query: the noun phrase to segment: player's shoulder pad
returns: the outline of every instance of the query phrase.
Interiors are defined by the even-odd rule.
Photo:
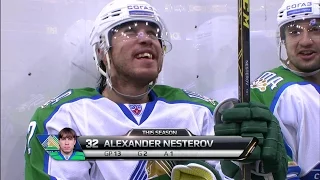
[[[51,99],[42,105],[39,109],[50,108],[54,108],[58,106],[60,106],[66,103],[74,102],[78,100],[86,98],[93,99],[97,99],[102,97],[102,95],[100,95],[96,89],[92,88],[80,88],[78,89],[69,89],[56,97]]]
[[[218,104],[218,102],[213,99],[210,98],[191,91],[187,90],[164,85],[156,85],[153,90],[156,94],[157,97],[163,99],[168,102],[173,103],[185,103],[196,104],[204,106],[208,108],[213,112],[215,108]]]
[[[293,73],[289,70],[286,69],[281,66],[278,67],[268,71],[263,72],[260,76],[253,81],[250,86],[253,91],[257,91],[262,93],[267,92],[275,92],[279,89],[284,85],[288,83],[292,83],[304,81],[302,78]]]

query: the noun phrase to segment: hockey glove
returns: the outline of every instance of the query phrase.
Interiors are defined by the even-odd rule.
[[[151,177],[149,175],[149,179],[156,180],[221,180],[221,178],[218,172],[209,164],[203,161],[199,160],[191,160],[189,161],[175,161],[173,162],[174,166],[171,171],[171,174],[169,175],[166,173],[159,176]]]
[[[271,177],[275,180],[282,180],[286,179],[288,163],[286,152],[280,128],[278,121],[269,110],[268,108],[262,104],[250,102],[251,103],[241,103],[235,104],[233,108],[223,110],[221,114],[222,123],[215,125],[215,136],[232,136],[255,137],[259,139],[259,143],[248,159],[241,161],[235,162],[228,160],[220,160],[222,172],[227,176],[236,180],[240,179],[241,171],[239,163],[252,163],[251,179],[262,179]]]
[[[209,164],[205,162],[201,161],[181,161],[176,163],[179,163],[172,169],[171,180],[221,180],[221,178],[218,172]]]

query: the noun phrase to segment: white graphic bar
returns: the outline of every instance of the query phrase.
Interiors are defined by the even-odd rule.
[[[229,159],[227,158],[235,159],[239,158],[243,151],[244,150],[84,150],[84,155],[85,153],[86,158],[95,159],[93,158],[100,159]]]

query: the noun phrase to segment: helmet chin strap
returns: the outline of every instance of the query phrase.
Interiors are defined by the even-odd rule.
[[[295,74],[302,77],[309,77],[314,75],[320,72],[320,69],[310,72],[306,73],[307,72],[296,71],[292,69],[290,69],[285,63],[284,64],[282,60],[281,63],[281,64],[284,68],[289,70]],[[289,62],[291,61],[287,60],[287,64],[289,64]]]
[[[138,100],[143,99],[144,96],[149,94],[155,85],[157,83],[153,83],[156,81],[153,81],[152,84],[151,88],[148,88],[148,91],[139,95],[133,95],[135,96],[121,93],[113,87],[110,87],[115,93],[126,98],[136,99]]]
[[[297,71],[292,69],[287,66],[288,65],[290,64],[290,60],[283,60],[282,58],[281,51],[282,47],[280,42],[280,46],[279,55],[281,64],[284,68],[289,70],[295,74],[302,77],[309,77],[314,75],[320,72],[320,69],[310,72],[306,73],[308,72]],[[287,63],[284,63],[285,62]]]
[[[115,87],[113,87],[110,75],[109,74],[109,73],[105,73],[102,75],[105,75],[106,79],[106,85],[117,94],[123,97],[127,98],[136,99],[138,100],[143,99],[144,96],[149,94],[156,84],[157,79],[153,80],[151,83],[151,87],[144,93],[137,95],[130,95],[119,92]],[[106,56],[108,67],[107,67],[110,73],[111,67],[110,69],[110,60],[108,52],[107,51]],[[160,72],[160,69],[159,70]]]

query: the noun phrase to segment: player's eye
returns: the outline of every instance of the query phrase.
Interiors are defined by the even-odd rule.
[[[320,32],[320,26],[314,26],[312,27],[307,31],[312,32]]]
[[[296,30],[293,30],[289,32],[290,34],[295,35],[299,35],[300,33],[300,32]]]
[[[122,32],[127,33],[136,33],[136,32],[135,28],[133,28],[130,26]]]

